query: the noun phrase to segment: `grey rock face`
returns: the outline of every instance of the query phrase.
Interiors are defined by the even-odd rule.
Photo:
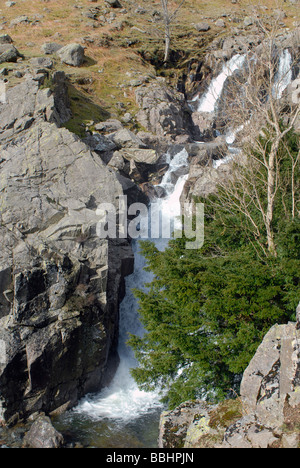
[[[122,148],[126,147],[127,148],[145,148],[145,144],[132,132],[131,131],[124,128],[122,128],[111,134],[109,134],[109,138],[115,143],[117,147]]]
[[[47,89],[39,89],[39,81],[31,76],[26,79],[19,85],[13,88],[7,89],[7,103],[0,105],[1,120],[0,121],[0,138],[2,142],[31,127],[35,121],[40,119],[60,125],[68,120],[71,115],[68,105],[67,89],[65,82],[65,75],[61,72],[56,72],[53,76],[54,93]]]
[[[0,104],[0,176],[1,180],[0,209],[1,221],[0,234],[0,421],[11,424],[39,411],[47,413],[71,407],[86,393],[97,390],[107,383],[112,376],[117,364],[118,316],[119,303],[124,292],[124,277],[133,271],[133,253],[127,241],[101,239],[97,236],[96,227],[98,220],[96,210],[99,204],[105,202],[118,206],[118,197],[123,194],[123,189],[115,174],[104,165],[99,156],[68,130],[58,127],[69,112],[63,109],[63,75],[59,73],[53,78],[55,92],[39,88],[39,82],[30,77],[20,85],[9,90],[7,104]]]
[[[300,368],[300,332],[294,322],[287,325],[275,326],[271,329],[258,349],[257,353],[244,373],[243,380],[241,386],[241,396],[243,404],[248,411],[255,413],[261,422],[280,426],[284,421],[285,417],[286,405],[294,408],[298,407],[300,416],[300,382],[299,378]]]
[[[225,434],[223,443],[219,446],[222,448],[244,448],[242,449],[261,448],[266,449],[271,447],[279,442],[279,438],[274,428],[263,425],[252,415],[246,416],[228,428]]]
[[[190,138],[189,129],[191,125],[190,111],[187,107],[185,100],[184,95],[169,89],[162,83],[152,83],[151,86],[147,86],[139,87],[135,92],[137,104],[141,107],[136,117],[138,121],[144,128],[160,137],[165,137],[175,141],[181,136],[185,136],[188,140]]]
[[[0,63],[9,62],[16,62],[19,57],[21,57],[21,55],[18,51],[12,44],[8,43],[3,43],[1,44],[0,45]]]

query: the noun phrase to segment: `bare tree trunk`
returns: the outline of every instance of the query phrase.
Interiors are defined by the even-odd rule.
[[[172,23],[175,19],[178,13],[182,6],[185,2],[185,0],[182,0],[178,7],[175,10],[172,14],[169,12],[168,5],[168,1],[170,0],[161,0],[162,9],[164,18],[164,31],[165,47],[164,62],[165,64],[169,61],[171,48],[171,25]]]
[[[266,222],[266,226],[268,249],[272,256],[277,256],[276,248],[274,240],[274,235],[272,226],[274,214],[274,206],[276,191],[276,156],[278,149],[279,144],[275,143],[271,151],[269,158],[269,163],[267,179],[267,203]]]
[[[170,50],[171,39],[170,30],[170,17],[168,9],[168,0],[161,0],[162,7],[164,19],[164,24],[165,32],[164,30],[165,40],[165,46],[164,63],[167,63],[169,58]]]
[[[165,25],[165,50],[164,61],[165,65],[169,60],[170,52],[171,41],[170,30],[170,26],[167,22]]]

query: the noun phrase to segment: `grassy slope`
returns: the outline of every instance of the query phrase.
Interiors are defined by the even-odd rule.
[[[63,45],[73,42],[81,43],[84,36],[93,39],[95,43],[85,42],[88,60],[81,68],[74,68],[63,65],[54,56],[55,68],[63,70],[69,75],[72,86],[70,90],[74,113],[74,120],[70,124],[70,128],[78,133],[80,122],[92,120],[99,121],[105,119],[110,115],[119,116],[127,112],[135,112],[134,88],[131,83],[135,78],[147,82],[156,72],[150,62],[142,59],[141,54],[147,58],[151,58],[153,64],[163,54],[163,44],[161,33],[161,26],[159,22],[153,23],[152,11],[160,11],[160,0],[140,0],[138,4],[133,0],[120,0],[127,13],[106,7],[104,0],[93,2],[89,0],[51,0],[47,2],[40,0],[16,0],[16,5],[8,8],[3,0],[0,13],[3,18],[2,34],[7,33],[13,37],[16,46],[25,57],[22,67],[31,57],[43,55],[40,48],[44,42],[57,42]],[[227,34],[234,25],[225,18],[227,25],[226,30],[219,30],[213,23],[223,14],[232,14],[242,18],[250,14],[252,6],[245,0],[239,0],[239,4],[232,4],[231,0],[187,0],[173,28],[173,48],[177,53],[177,62],[168,73],[176,79],[185,63],[194,57],[199,57],[208,42],[217,35]],[[269,7],[268,14],[278,6],[287,12],[286,26],[291,26],[297,16],[297,6],[286,3],[282,0],[263,0],[251,3]],[[81,14],[92,7],[101,7],[100,17],[106,11],[106,17],[112,12],[116,15],[116,20],[110,24],[98,20],[98,28],[92,28],[92,21]],[[25,14],[32,22],[36,15],[43,15],[35,25],[20,25],[9,28],[10,20]],[[193,25],[202,21],[210,22],[212,28],[209,33],[198,33]],[[143,14],[138,14],[135,9],[139,6],[147,11]],[[10,81],[13,85],[17,80],[10,75]],[[170,1],[172,7],[180,2]],[[131,44],[128,48],[128,40]]]

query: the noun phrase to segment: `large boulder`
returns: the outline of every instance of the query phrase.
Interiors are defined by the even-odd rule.
[[[110,134],[108,136],[116,145],[119,149],[122,148],[145,148],[146,146],[139,138],[139,137],[129,130],[124,128],[122,128],[118,130],[117,131]]]
[[[15,62],[22,56],[19,52],[12,44],[3,42],[5,43],[0,44],[0,63],[11,62]]]
[[[59,44],[55,43],[44,43],[41,47],[41,51],[45,54],[47,55],[51,55],[57,53],[61,48],[62,50],[63,46]]]
[[[54,449],[61,448],[64,443],[64,439],[62,435],[54,428],[49,417],[43,416],[39,416],[37,420],[33,424],[30,429],[26,434],[24,438],[24,447],[38,449]]]
[[[286,325],[277,325],[273,327],[266,336],[258,349],[256,354],[244,374],[241,386],[241,396],[245,412],[255,413],[261,422],[267,424],[274,426],[280,426],[284,423],[287,412],[293,410],[298,412],[299,422],[300,420],[300,331],[296,323],[290,323]]]
[[[70,44],[57,50],[56,54],[60,57],[61,61],[61,62],[74,67],[78,67],[82,65],[84,61],[85,56],[84,53],[84,48],[79,44],[73,43],[75,44]]]
[[[12,38],[7,34],[3,34],[5,35],[0,35],[0,44],[12,44],[13,42]]]

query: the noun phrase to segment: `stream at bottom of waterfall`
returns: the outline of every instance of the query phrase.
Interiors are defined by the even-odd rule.
[[[78,413],[70,411],[54,419],[53,423],[56,429],[64,435],[66,443],[76,447],[95,448],[158,448],[159,422],[160,416],[162,409],[154,408],[145,413],[130,420],[124,421],[115,420],[108,418],[98,419],[84,413]]]

